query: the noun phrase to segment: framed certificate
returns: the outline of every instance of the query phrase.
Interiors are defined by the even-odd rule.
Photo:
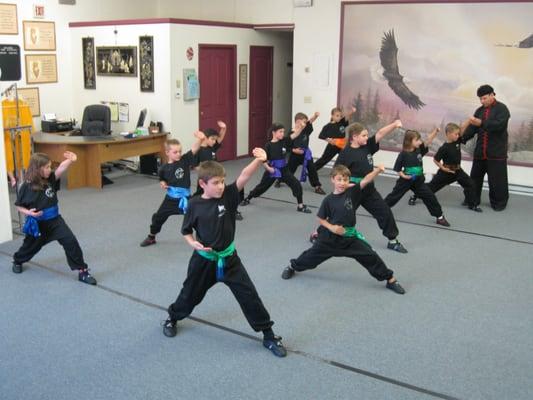
[[[23,21],[24,46],[24,50],[37,51],[42,51],[56,50],[55,29],[55,23],[48,21]]]
[[[35,117],[40,116],[40,108],[39,87],[29,87],[27,88],[19,88],[17,89],[19,97],[26,102],[27,102],[30,108],[32,116]]]
[[[25,57],[26,77],[26,81],[28,84],[43,83],[54,83],[58,81],[57,76],[57,63],[55,54],[34,54],[30,55],[26,54]]]
[[[17,10],[17,4],[12,4],[0,3],[0,35],[18,35]]]

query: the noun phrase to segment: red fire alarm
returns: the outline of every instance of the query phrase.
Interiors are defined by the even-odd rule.
[[[186,56],[189,61],[191,61],[192,60],[194,55],[194,51],[192,47],[189,47],[186,51]]]

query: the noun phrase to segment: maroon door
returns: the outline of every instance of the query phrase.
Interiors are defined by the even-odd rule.
[[[217,121],[222,120],[227,124],[227,132],[221,148],[217,153],[217,160],[222,161],[236,158],[236,47],[232,45],[199,45],[199,73],[200,89],[199,112],[199,124],[200,130],[210,128],[218,130]]]
[[[261,46],[250,46],[250,91],[249,114],[249,153],[255,147],[264,147],[266,142],[271,139],[268,134],[267,131],[272,123],[272,109],[273,63],[273,47]]]

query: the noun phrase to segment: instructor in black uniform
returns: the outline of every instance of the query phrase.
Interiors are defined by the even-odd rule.
[[[477,140],[473,158],[474,158],[470,175],[474,182],[474,188],[477,204],[480,204],[480,199],[484,176],[487,174],[489,187],[489,197],[492,208],[496,211],[501,211],[505,209],[508,201],[507,155],[508,141],[508,133],[507,129],[510,113],[507,107],[503,103],[496,101],[494,89],[489,85],[483,85],[478,88],[477,93],[482,106],[477,109],[473,116],[468,119],[467,126],[463,135],[463,143],[465,143],[477,134]]]

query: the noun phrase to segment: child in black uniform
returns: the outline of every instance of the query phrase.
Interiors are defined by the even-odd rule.
[[[165,151],[168,162],[161,166],[158,173],[160,181],[160,187],[166,191],[166,195],[158,210],[152,217],[152,222],[150,226],[150,232],[146,238],[139,244],[142,248],[156,243],[156,236],[161,230],[162,226],[171,215],[180,215],[185,214],[190,196],[190,171],[194,164],[194,157],[200,147],[200,143],[205,137],[201,130],[194,133],[197,140],[193,143],[190,151],[182,155],[182,150],[180,142],[176,139],[170,139],[165,142]]]
[[[439,131],[436,127],[428,137],[426,143],[423,143],[419,132],[412,130],[406,130],[403,145],[403,149],[398,156],[393,169],[398,172],[399,178],[391,193],[386,196],[385,201],[392,208],[403,196],[408,190],[412,190],[416,196],[421,198],[432,216],[436,217],[436,223],[443,226],[449,227],[450,225],[443,215],[442,209],[437,199],[434,194],[424,182],[423,164],[422,160],[424,155],[428,152],[428,148],[431,143]]]
[[[304,127],[300,135],[293,140],[291,152],[289,156],[288,165],[289,170],[293,175],[298,167],[298,166],[302,165],[302,169],[300,178],[300,182],[305,182],[308,176],[311,186],[315,188],[315,193],[323,195],[326,194],[322,188],[318,176],[311,151],[309,148],[309,137],[313,130],[313,122],[320,116],[319,112],[315,112],[309,120],[305,113],[297,113],[294,119],[296,125],[303,125]]]
[[[56,170],[52,172],[50,159],[45,153],[36,153],[31,156],[25,179],[18,192],[15,204],[19,212],[27,215],[23,230],[26,235],[23,243],[19,250],[14,254],[12,270],[15,273],[23,273],[22,264],[30,260],[45,245],[56,240],[61,244],[64,249],[71,270],[78,270],[78,280],[87,284],[96,285],[97,281],[92,277],[84,260],[82,251],[76,238],[59,213],[56,191],[59,190],[59,178],[77,158],[75,153],[68,151],[64,153],[65,160],[58,166]]]
[[[350,184],[350,172],[348,168],[342,165],[337,165],[332,170],[331,175],[334,191],[324,199],[317,214],[320,225],[317,239],[311,248],[305,251],[296,259],[292,259],[289,266],[285,268],[282,274],[282,279],[289,279],[296,273],[315,268],[323,262],[332,257],[348,257],[353,258],[363,265],[373,277],[380,281],[387,280],[386,287],[399,294],[403,294],[406,292],[394,277],[392,271],[388,269],[382,260],[366,241],[362,234],[355,229],[356,220],[355,209],[360,202],[362,194],[361,189],[371,182],[384,169],[383,165],[375,169],[364,177],[359,183]]]
[[[311,211],[303,202],[303,198],[302,187],[300,183],[288,169],[286,160],[287,150],[291,148],[292,142],[301,132],[304,127],[302,123],[296,124],[294,130],[289,136],[285,137],[285,129],[283,125],[278,123],[274,123],[269,130],[273,137],[271,141],[266,144],[265,148],[267,156],[267,162],[263,164],[265,171],[260,182],[248,195],[240,204],[243,206],[249,205],[252,198],[258,197],[267,191],[277,179],[283,181],[291,188],[293,196],[297,198],[297,211],[305,213],[311,213]]]
[[[218,282],[222,282],[230,288],[252,328],[257,332],[262,331],[264,335],[263,345],[279,357],[287,356],[280,337],[274,335],[272,328],[273,323],[242,263],[235,249],[234,241],[235,231],[235,215],[239,202],[239,192],[262,163],[266,161],[266,152],[262,149],[257,148],[252,151],[255,158],[241,173],[235,182],[226,186],[224,168],[218,162],[206,161],[199,166],[198,172],[199,182],[205,192],[200,196],[194,196],[190,202],[189,210],[184,219],[181,231],[186,241],[194,250],[189,262],[187,276],[177,300],[168,307],[169,318],[164,323],[163,333],[170,338],[177,334],[177,322],[187,317],[202,300],[209,289]]]
[[[427,185],[434,194],[444,187],[456,181],[460,184],[463,189],[467,206],[472,210],[478,212],[482,212],[482,210],[476,202],[476,196],[474,192],[474,183],[471,177],[462,170],[461,165],[461,129],[456,123],[448,123],[445,128],[446,142],[440,147],[435,155],[433,160],[439,169],[431,181]],[[416,194],[409,199],[409,205],[415,205],[416,201]]]
[[[401,120],[397,120],[392,123],[381,128],[375,135],[370,138],[368,136],[368,130],[362,125],[358,123],[350,124],[347,128],[348,136],[350,140],[350,146],[347,146],[339,155],[336,161],[335,165],[344,165],[349,169],[351,174],[350,181],[356,183],[362,180],[368,173],[372,172],[374,166],[372,155],[376,153],[379,149],[379,142],[387,135],[391,133],[396,129],[402,127]],[[361,204],[378,222],[379,227],[382,229],[383,235],[388,238],[387,248],[403,253],[407,253],[407,251],[397,238],[399,231],[392,212],[375,187],[374,182],[370,182],[362,191],[361,196]]]
[[[225,123],[219,120],[217,123],[219,129],[218,133],[215,129],[209,128],[203,131],[205,138],[202,142],[199,150],[195,158],[195,166],[198,166],[201,162],[208,161],[217,161],[216,153],[220,148],[226,134],[227,128]],[[201,195],[203,193],[199,184],[197,182],[197,188],[193,196]],[[237,210],[236,220],[243,220],[242,214]],[[244,191],[240,191],[241,201],[244,197]]]
[[[321,157],[314,163],[317,171],[321,169],[325,165],[346,146],[346,138],[345,129],[348,125],[350,116],[356,111],[355,107],[351,107],[350,112],[344,116],[341,109],[337,107],[331,110],[331,117],[330,122],[323,127],[319,135],[319,138],[324,140],[328,143]]]

